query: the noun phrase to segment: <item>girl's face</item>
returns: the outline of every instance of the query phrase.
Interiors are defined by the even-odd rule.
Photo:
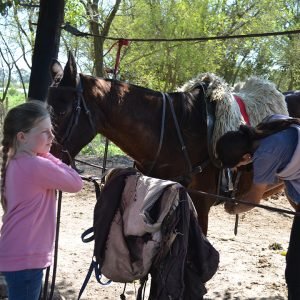
[[[49,116],[36,124],[37,125],[27,132],[20,132],[17,134],[17,138],[19,146],[19,151],[24,151],[28,153],[33,155],[42,154],[48,153],[50,150],[54,136],[52,132],[52,126],[51,121]]]

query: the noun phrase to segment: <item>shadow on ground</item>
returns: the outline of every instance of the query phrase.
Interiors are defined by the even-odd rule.
[[[204,300],[286,300],[285,298],[281,296],[263,297],[258,297],[242,298],[235,296],[233,296],[229,290],[222,295],[219,293],[213,293],[215,294],[211,297],[205,297],[204,295]]]
[[[66,280],[62,280],[58,282],[56,282],[52,300],[64,300],[77,299],[78,297],[79,291],[70,286],[70,282],[69,284]],[[50,293],[51,281],[49,282],[48,291],[48,297],[50,300]],[[43,292],[44,294],[44,289]]]

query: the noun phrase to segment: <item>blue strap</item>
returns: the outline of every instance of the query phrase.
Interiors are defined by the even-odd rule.
[[[100,271],[99,265],[93,258],[91,262],[90,266],[84,281],[80,290],[79,293],[77,300],[79,300],[81,297],[89,281],[92,274],[93,270],[95,270],[95,275],[97,282],[101,284],[102,285],[109,285],[112,281],[113,280],[109,280],[106,282],[102,282],[101,279],[102,275]]]
[[[81,236],[82,242],[87,243],[93,241],[95,239],[94,232],[94,227],[90,227],[90,228],[84,231]],[[89,237],[85,237],[88,236],[90,234],[93,234]]]
[[[95,277],[98,283],[100,283],[102,285],[108,285],[113,281],[111,280],[109,280],[109,278],[107,282],[103,282],[101,281],[102,275],[100,270],[99,265],[96,261],[93,261],[94,263]]]
[[[91,276],[92,272],[94,268],[94,262],[92,259],[92,261],[89,268],[88,272],[85,279],[79,292],[79,294],[77,300],[79,300],[86,287]]]

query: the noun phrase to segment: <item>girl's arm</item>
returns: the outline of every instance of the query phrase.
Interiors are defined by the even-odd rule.
[[[50,153],[43,157],[37,156],[34,167],[33,174],[36,183],[44,188],[49,189],[56,189],[61,190],[67,192],[77,192],[81,190],[83,186],[82,180],[79,174],[73,169],[62,162],[51,154]]]
[[[264,193],[267,189],[268,184],[252,184],[251,188],[250,189],[245,195],[243,198],[239,199],[240,200],[248,202],[255,204],[259,204],[264,194]],[[230,214],[238,214],[246,212],[254,208],[254,206],[238,203],[226,202],[225,205],[225,210]]]
[[[57,164],[61,164],[62,162],[61,160],[54,156],[50,153],[48,152],[49,153],[38,154],[38,156],[46,158],[53,162]]]

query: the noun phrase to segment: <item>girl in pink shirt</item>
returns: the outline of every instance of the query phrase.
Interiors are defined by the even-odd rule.
[[[1,203],[4,211],[2,228],[0,234],[0,270],[4,275],[7,283],[9,300],[32,300],[39,299],[42,283],[43,269],[51,265],[54,245],[56,214],[56,199],[55,190],[58,189],[67,192],[78,192],[82,187],[82,180],[75,170],[66,165],[49,153],[53,138],[51,122],[49,114],[43,103],[39,101],[31,101],[15,107],[9,111],[4,121],[2,147],[3,145],[3,159],[1,171]]]

